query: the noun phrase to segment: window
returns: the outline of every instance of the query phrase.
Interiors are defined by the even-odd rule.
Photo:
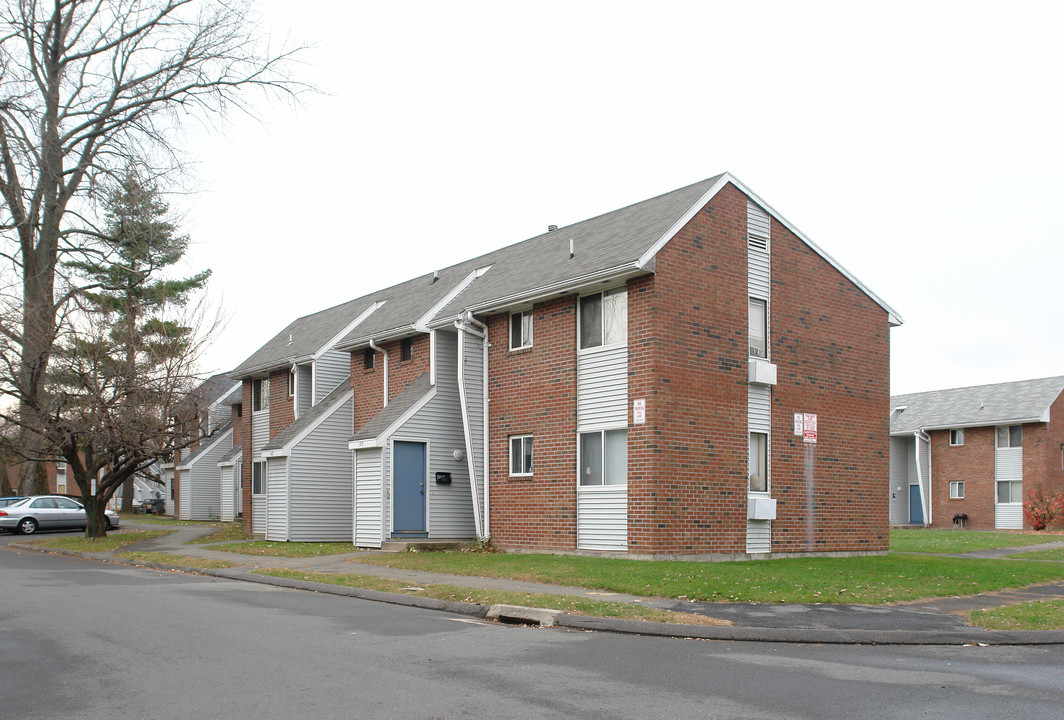
[[[624,287],[583,297],[580,301],[580,348],[583,349],[616,344],[627,343],[627,293]]]
[[[408,361],[412,359],[414,338],[405,338],[401,340],[401,361]]]
[[[533,343],[533,314],[531,310],[511,313],[510,318],[510,350],[532,347]]]
[[[964,481],[951,481],[949,485],[949,497],[952,499],[960,499],[964,498]]]
[[[252,406],[253,412],[265,410],[269,409],[269,378],[253,379],[252,390]]]
[[[265,484],[266,466],[266,462],[254,462],[252,468],[252,495],[260,495],[266,492]]]
[[[67,467],[65,462],[56,462],[56,492],[59,494],[65,494],[67,490]]]
[[[66,498],[55,498],[55,504],[58,509],[83,510],[84,508],[81,504],[73,500]]]
[[[1009,481],[997,481],[997,501],[999,504],[1010,503],[1018,503],[1022,502],[1022,480],[1013,480]]]
[[[1022,447],[1022,425],[1014,425],[1012,426],[1005,426],[997,427],[997,448],[1015,448]]]
[[[293,397],[295,395],[296,385],[296,369],[294,365],[290,370],[288,378],[288,393],[289,397]]]
[[[533,470],[533,436],[527,435],[525,436],[512,436],[510,439],[510,476],[527,476],[532,474]]]
[[[751,432],[749,438],[749,492],[768,492],[768,480],[767,433]]]
[[[375,365],[375,354],[373,348],[366,348],[364,351],[363,365],[365,370],[373,369]]]
[[[749,355],[753,357],[767,358],[767,303],[764,299],[749,298]]]
[[[952,446],[960,446],[964,445],[964,429],[950,429],[949,444]]]
[[[619,429],[586,433],[580,434],[580,465],[581,471],[579,481],[582,486],[622,485],[627,483],[627,429]]]

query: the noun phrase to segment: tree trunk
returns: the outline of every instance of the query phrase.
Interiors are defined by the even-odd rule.
[[[48,483],[46,469],[43,462],[30,459],[21,464],[18,487],[18,494],[24,496],[49,494],[50,490]],[[32,432],[25,432],[24,434],[30,442],[39,441],[39,436]]]
[[[123,483],[121,499],[121,511],[127,513],[131,513],[133,509],[135,483],[134,478],[131,477]]]
[[[86,522],[85,537],[91,539],[105,538],[107,536],[106,523],[104,512],[106,506],[106,502],[93,495],[81,498],[86,510]]]

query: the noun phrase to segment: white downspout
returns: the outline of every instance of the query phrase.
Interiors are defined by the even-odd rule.
[[[916,462],[916,467],[921,496],[924,511],[925,523],[925,527],[929,527],[932,523],[933,519],[932,514],[932,503],[929,501],[932,495],[931,488],[931,437],[921,429],[914,433],[916,440],[916,449],[917,453]],[[924,490],[923,475],[921,468],[920,455],[920,442],[921,440],[927,443],[928,466],[927,493],[925,498]]]
[[[383,387],[383,408],[388,405],[388,394],[389,381],[388,358],[387,352],[375,344],[374,340],[370,339],[369,343],[369,347],[373,350],[382,354],[384,359],[383,374],[384,372]]]
[[[466,332],[479,336],[479,333],[471,329],[464,323],[455,320],[454,325],[458,331],[458,344],[457,353],[458,357],[457,378],[463,428],[467,446],[466,460],[470,479],[470,486],[472,498],[475,529],[478,539],[486,539],[483,530],[481,511],[471,432],[469,420],[469,406],[465,383],[464,337]]]
[[[490,534],[489,469],[489,444],[488,440],[489,424],[489,375],[488,371],[489,355],[488,327],[474,317],[471,311],[467,310],[464,314],[464,320],[480,328],[483,334],[482,350],[483,354],[482,366],[483,400],[483,475],[484,479],[483,498],[483,526],[485,539],[490,539]]]

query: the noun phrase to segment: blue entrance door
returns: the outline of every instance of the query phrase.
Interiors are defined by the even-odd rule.
[[[909,522],[912,524],[924,524],[924,515],[921,500],[920,489],[919,485],[909,485]]]
[[[424,534],[426,530],[426,443],[397,441],[393,443],[394,493],[394,534]]]

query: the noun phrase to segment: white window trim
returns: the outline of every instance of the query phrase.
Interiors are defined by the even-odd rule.
[[[764,436],[765,440],[765,484],[766,488],[764,491],[756,490],[752,490],[750,486],[750,480],[748,472],[748,495],[756,497],[770,497],[772,488],[771,483],[771,471],[770,454],[771,442],[770,433],[754,430],[748,431],[748,449],[751,435],[758,434]],[[749,466],[749,457],[748,459],[748,468]]]
[[[964,445],[964,428],[955,428],[949,430],[949,445],[953,447],[958,447]],[[960,442],[954,442],[954,436],[955,432],[959,434]]]
[[[749,333],[749,322],[750,318],[748,316],[748,353],[749,357],[759,358],[769,360],[769,300],[751,295],[748,299],[748,314],[752,310],[752,306],[756,303],[760,303],[760,307],[763,311],[761,315],[764,334],[762,339],[764,346],[761,354],[756,354],[752,352],[753,348],[753,338]]]
[[[964,499],[964,481],[950,481],[949,488],[949,495],[950,499]]]
[[[508,333],[508,338],[509,348],[511,351],[529,349],[533,347],[534,343],[534,316],[533,311],[530,307],[529,309],[519,310],[511,312],[509,316]],[[523,344],[518,346],[513,345],[513,325],[515,317],[522,318],[527,315],[529,318],[529,336],[527,344]]]
[[[269,411],[269,377],[257,378],[252,381],[252,414]],[[259,391],[259,408],[255,410],[255,388],[257,384]]]
[[[512,477],[533,477],[535,464],[534,459],[534,435],[530,434],[514,435],[509,437],[509,443],[508,447],[509,457],[509,475]],[[532,440],[533,447],[532,450],[533,455],[532,460],[532,469],[525,472],[515,472],[513,465],[513,444],[515,440],[527,440]]]
[[[626,475],[624,483],[607,483],[605,475],[606,467],[606,440],[605,436],[607,432],[624,430],[627,434],[631,429],[626,425],[621,426],[601,427],[582,429],[578,430],[576,438],[577,446],[577,470],[576,474],[577,488],[581,491],[606,488],[619,488],[627,486],[627,471],[628,463],[627,452],[628,448],[626,435],[625,458]],[[580,436],[598,433],[601,437],[603,482],[598,484],[585,484],[581,483],[583,444]]]
[[[613,287],[605,288],[591,293],[587,293],[579,296],[576,306],[576,345],[578,354],[601,351],[606,348],[613,348],[626,347],[628,343],[628,331],[629,305],[627,296],[626,301],[625,323],[626,329],[624,342],[605,343],[605,312],[602,313],[603,328],[602,328],[603,342],[599,345],[586,348],[582,346],[582,304],[585,298],[592,297],[598,295],[604,300],[607,293],[622,291],[628,296],[627,285],[619,285]]]
[[[265,460],[261,460],[252,462],[252,476],[251,480],[252,490],[252,495],[255,497],[265,497],[267,493],[267,464]],[[260,492],[256,493],[254,490],[255,481],[254,476],[255,467],[261,465],[262,468],[260,482]]]

